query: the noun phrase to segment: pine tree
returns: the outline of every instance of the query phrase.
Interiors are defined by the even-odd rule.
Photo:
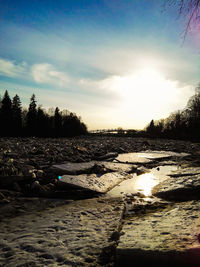
[[[54,115],[54,131],[55,137],[61,136],[62,128],[62,117],[61,115],[58,107],[56,107]]]
[[[1,133],[0,131],[1,136],[11,136],[12,134],[12,103],[9,95],[7,90],[6,90],[2,100],[1,102],[0,117]]]
[[[19,96],[16,94],[13,98],[12,105],[13,127],[14,135],[16,136],[20,136],[22,133],[22,111],[21,102]]]
[[[50,122],[48,114],[41,108],[43,107],[39,107],[37,111],[37,136],[44,137],[50,136],[51,132],[50,134]]]
[[[31,97],[28,111],[26,118],[26,125],[27,133],[29,136],[33,136],[36,135],[37,127],[37,111],[36,106],[37,108],[36,101],[34,93]]]
[[[155,134],[155,127],[156,129],[154,122],[154,120],[151,120],[150,124],[148,125],[146,131],[150,136],[154,136]]]

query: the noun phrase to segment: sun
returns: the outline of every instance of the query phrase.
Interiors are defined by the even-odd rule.
[[[122,81],[123,88],[123,90],[121,86],[121,90],[120,92],[122,97],[126,103],[130,101],[134,98],[140,100],[142,104],[143,103],[145,103],[148,107],[151,106],[152,108],[155,102],[157,106],[158,105],[158,101],[162,101],[164,100],[166,101],[172,97],[173,95],[175,83],[173,83],[165,78],[163,74],[158,71],[154,69],[149,68],[147,69],[142,69],[134,73],[129,76],[123,77],[121,83]]]
[[[167,79],[163,73],[156,69],[148,67],[149,68],[142,68],[127,75],[121,76],[115,76],[111,82],[110,85],[115,93],[117,92],[120,97],[120,102],[119,107],[121,116],[126,116],[127,119],[129,115],[132,116],[137,116],[139,121],[146,121],[148,122],[152,119],[157,119],[165,117],[169,114],[169,111],[173,111],[172,107],[179,97],[180,89],[178,86],[178,82]],[[137,118],[134,118],[135,122]]]

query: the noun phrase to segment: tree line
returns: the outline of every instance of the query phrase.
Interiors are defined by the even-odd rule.
[[[170,116],[165,119],[163,119],[156,121],[152,120],[148,125],[146,128],[146,132],[147,136],[154,137],[161,137],[181,139],[186,139],[199,140],[200,138],[200,83],[196,89],[196,91],[195,95],[190,98],[185,109],[172,113]]]
[[[23,109],[20,98],[17,94],[11,99],[7,90],[6,90],[2,99],[0,99],[0,136],[11,136],[15,137],[22,136],[52,137],[70,137],[87,134],[87,126],[82,122],[80,117],[73,113],[68,111],[60,111],[57,106],[52,114],[48,114],[41,106],[37,106],[36,96],[33,94],[30,99],[30,103],[28,109]]]

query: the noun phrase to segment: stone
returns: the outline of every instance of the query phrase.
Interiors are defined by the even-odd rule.
[[[114,172],[110,173],[107,173],[102,175],[92,174],[72,175],[64,175],[61,177],[60,182],[80,188],[86,189],[100,193],[106,193],[107,191],[111,189],[122,181],[126,179],[128,179],[128,175],[123,174],[118,172]]]
[[[119,244],[116,250],[116,260],[117,258],[116,266],[134,266],[144,266],[148,265],[157,266],[199,266],[200,258],[200,247],[199,243],[200,223],[199,217],[200,201],[192,201],[188,202],[184,202],[175,204],[171,204],[158,211],[150,212],[147,211],[125,219],[122,229],[124,234],[120,236]]]
[[[136,174],[139,175],[140,175],[150,172],[150,170],[142,166],[138,168],[137,167]]]

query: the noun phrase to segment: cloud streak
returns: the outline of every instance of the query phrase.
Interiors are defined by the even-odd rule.
[[[14,61],[6,59],[0,58],[0,76],[12,78],[20,78],[24,80],[34,81],[35,82],[39,84],[56,85],[60,87],[66,87],[69,83],[70,80],[68,75],[65,73],[57,70],[53,65],[46,63],[39,64],[35,64],[32,66],[28,66],[27,62],[15,63],[15,61]]]
[[[0,74],[1,76],[12,77],[18,77],[22,75],[25,71],[27,66],[25,62],[23,62],[19,64],[17,64],[13,61],[1,58],[0,59]]]
[[[51,84],[58,85],[61,87],[65,87],[69,82],[69,78],[67,74],[66,73],[57,71],[51,64],[44,63],[42,64],[37,64],[33,65],[32,70],[32,74],[34,81],[40,84]]]

